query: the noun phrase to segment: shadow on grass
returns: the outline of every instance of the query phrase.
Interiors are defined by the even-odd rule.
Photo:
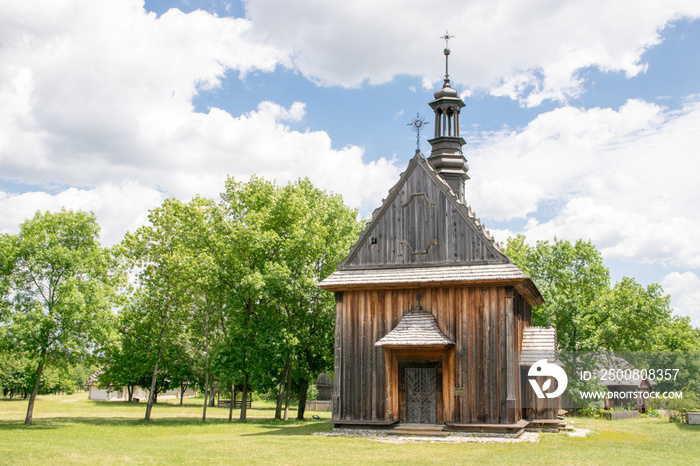
[[[68,424],[87,424],[97,426],[103,425],[115,426],[142,425],[146,422],[135,420],[132,418],[100,418],[78,417],[54,417],[50,418],[43,418],[35,419],[30,426],[26,426],[23,421],[0,421],[0,431],[5,430],[50,430],[59,429]]]
[[[700,425],[693,425],[685,423],[676,422],[672,423],[680,430],[687,431],[696,432],[700,433]]]
[[[23,421],[0,421],[0,431],[25,430],[54,430],[59,428],[59,426],[41,422],[37,423],[36,420],[31,426],[26,426]]]
[[[230,422],[226,419],[217,418],[207,419],[206,423],[202,423],[201,418],[187,417],[176,418],[172,417],[166,418],[153,418],[149,423],[142,419],[135,419],[131,417],[91,417],[79,416],[73,417],[60,416],[56,417],[35,419],[32,425],[26,427],[23,421],[0,421],[0,431],[27,430],[53,430],[63,428],[70,424],[79,424],[100,427],[173,427],[188,426],[193,428],[210,425],[227,425],[234,427],[243,425],[265,429],[265,432],[244,435],[305,435],[329,429],[330,425],[324,421],[310,420],[302,420],[284,421],[272,419],[263,419],[255,418],[249,419],[246,423],[242,423],[236,419]]]
[[[153,406],[159,409],[163,408],[170,409],[195,408],[202,408],[203,404],[203,399],[190,398],[185,400],[182,406],[178,400],[168,399],[156,402]],[[144,399],[138,402],[134,402],[110,400],[86,400],[98,406],[107,407],[117,406],[124,407],[141,407],[145,408],[148,402]],[[252,408],[248,408],[248,411],[252,411],[275,412],[275,406],[254,404]],[[206,409],[214,409],[218,411],[229,412],[229,407],[221,407],[208,405]],[[297,411],[296,407],[290,407],[290,413]],[[233,413],[238,413],[241,408],[235,408]]]
[[[276,421],[275,423],[267,425],[257,425],[265,430],[259,432],[241,435],[244,436],[307,436],[319,432],[326,432],[332,430],[332,425],[322,421],[296,421],[299,422],[305,422],[304,424],[294,425],[285,424],[284,421]]]

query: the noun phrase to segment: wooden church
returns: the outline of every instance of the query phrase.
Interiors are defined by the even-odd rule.
[[[556,422],[557,410],[553,402],[533,400],[526,379],[529,363],[520,351],[529,348],[552,355],[556,348],[555,332],[530,328],[531,308],[544,302],[534,283],[508,259],[465,201],[464,185],[468,168],[462,149],[465,142],[459,135],[459,113],[465,105],[456,90],[451,88],[447,68],[444,83],[429,104],[435,114],[431,155],[426,159],[418,149],[412,160],[336,271],[319,283],[319,287],[335,293],[336,310],[334,378],[332,395],[333,423],[338,427],[369,427],[389,429],[422,423],[445,431],[519,432],[533,420]],[[450,51],[445,47],[446,63]]]

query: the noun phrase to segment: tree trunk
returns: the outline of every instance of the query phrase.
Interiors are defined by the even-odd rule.
[[[128,402],[132,402],[133,400],[134,385],[127,385],[127,388]]]
[[[152,408],[154,403],[156,399],[156,386],[159,362],[162,356],[163,348],[163,342],[165,331],[165,317],[164,315],[160,334],[159,347],[157,358],[154,367],[148,399],[146,413],[145,418],[146,422],[150,422]]]
[[[306,401],[307,399],[307,394],[309,385],[309,381],[306,379],[302,379],[300,383],[298,408],[297,417],[298,420],[303,420],[304,418]]]
[[[248,383],[248,375],[246,374],[243,388],[242,397],[242,402],[241,406],[240,419],[239,417],[240,422],[247,422],[247,408],[248,388],[249,390]]]
[[[187,385],[189,384],[181,383],[180,388],[180,406],[183,406],[183,403],[184,393],[187,388]]]
[[[203,407],[202,422],[206,422],[206,413],[208,402],[208,396],[210,388],[209,383],[209,374],[207,370],[205,378],[205,387],[204,394]]]
[[[27,412],[25,420],[25,425],[31,425],[33,417],[33,409],[36,398],[37,397],[42,375],[46,353],[47,351],[45,346],[41,353],[37,370],[36,377],[33,389],[31,395],[29,399]]]
[[[209,383],[210,383],[209,378],[210,363],[209,352],[209,313],[208,302],[206,306],[205,317],[205,349],[206,353],[205,382],[205,387],[203,407],[202,420],[203,423],[206,422],[206,414],[208,397]]]
[[[228,421],[231,422],[232,420],[232,416],[234,408],[235,400],[235,384],[232,383],[231,388],[231,394],[230,401],[229,414]]]
[[[280,386],[278,391],[276,407],[275,414],[275,419],[281,419],[282,404],[284,397],[286,380],[289,373],[291,369],[291,361],[288,361],[285,365],[281,375]]]
[[[288,373],[287,380],[285,409],[284,416],[284,420],[287,421],[288,419],[289,406],[290,402],[291,384],[291,369]]]
[[[215,402],[216,392],[216,388],[215,381],[214,377],[211,377],[210,395],[209,400],[209,405],[210,407],[214,407],[216,406]]]

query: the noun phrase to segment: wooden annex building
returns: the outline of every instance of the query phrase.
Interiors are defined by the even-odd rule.
[[[461,147],[466,143],[459,135],[459,113],[464,104],[446,74],[444,84],[430,104],[435,116],[431,155],[426,160],[419,149],[337,270],[318,285],[336,294],[335,365],[332,396],[334,425],[343,427],[408,428],[407,424],[430,425],[439,430],[518,433],[533,420],[557,422],[556,402],[533,400],[521,351],[533,345],[527,340],[542,335],[530,330],[531,308],[544,302],[534,283],[508,259],[465,201],[464,188],[468,167]],[[545,350],[554,355],[557,339],[545,340]]]

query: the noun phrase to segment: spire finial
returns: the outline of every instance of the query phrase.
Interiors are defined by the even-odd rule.
[[[420,153],[420,133],[424,126],[430,124],[426,120],[417,113],[416,112],[416,117],[412,119],[408,126],[411,126],[413,131],[416,133],[416,144],[417,142],[416,151]]]
[[[448,58],[450,53],[449,44],[449,40],[455,36],[449,34],[447,30],[446,30],[445,34],[439,38],[445,40],[445,48],[443,52],[445,56],[446,63],[445,68],[445,77],[443,87],[449,87],[450,79],[449,81],[448,64]]]

